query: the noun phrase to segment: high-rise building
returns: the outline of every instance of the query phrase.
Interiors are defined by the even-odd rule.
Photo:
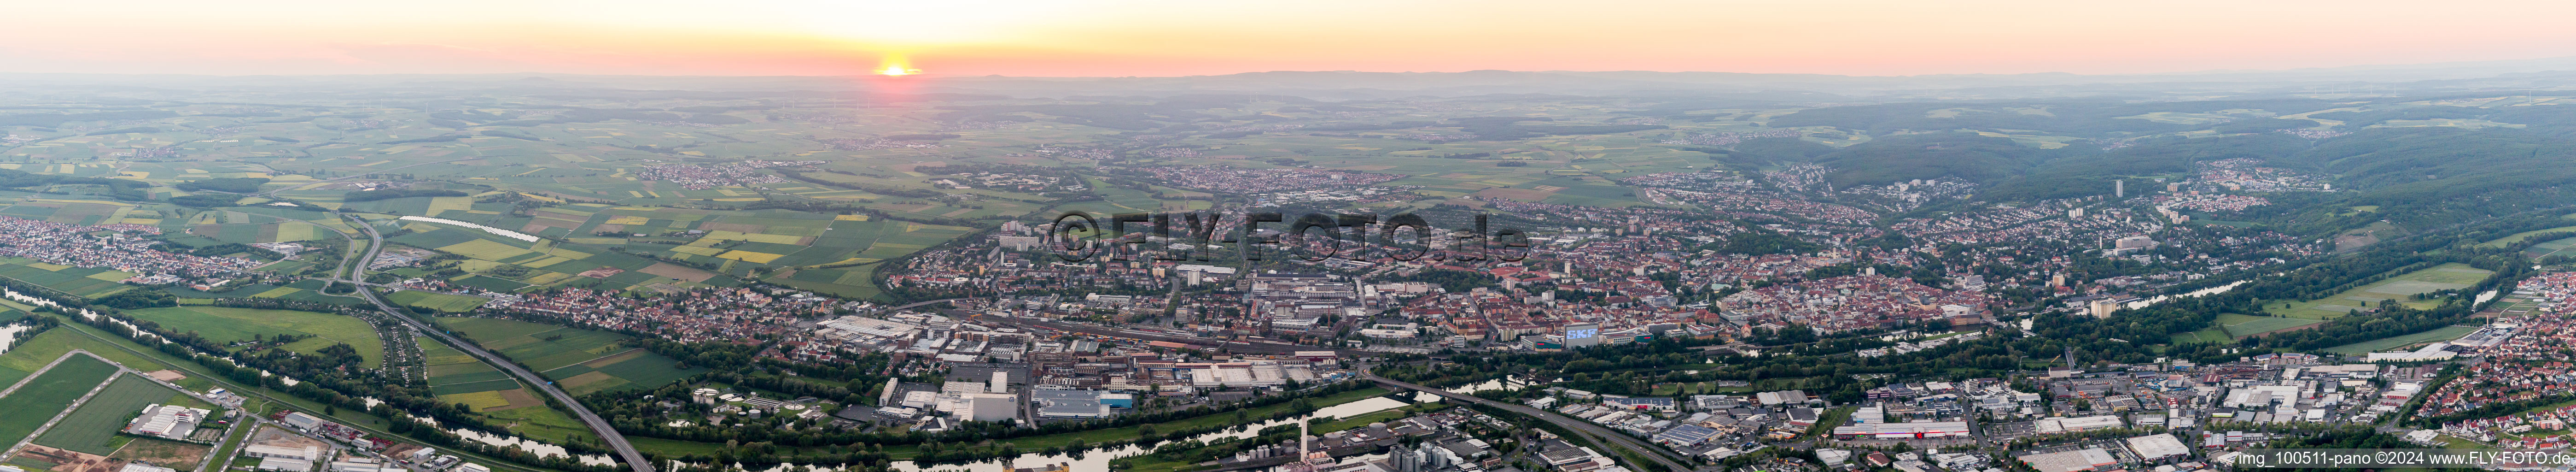
[[[2125,190],[2124,188],[2125,180],[2115,180],[2115,198],[2125,198]]]
[[[2151,249],[2157,246],[2158,242],[2145,235],[2136,235],[2119,238],[2115,242],[2114,249],[2116,253],[2123,254]]]
[[[2106,318],[2116,311],[2120,308],[2120,304],[2115,300],[2107,298],[2091,301],[2087,308],[2087,314],[2097,318]]]

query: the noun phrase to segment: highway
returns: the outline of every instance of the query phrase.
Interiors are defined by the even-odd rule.
[[[473,343],[464,341],[413,317],[407,311],[397,309],[384,302],[373,291],[361,288],[356,292],[380,309],[409,324],[421,332],[427,333],[456,348],[504,370],[525,384],[542,391],[571,411],[616,451],[623,460],[636,472],[655,472],[655,466],[608,423],[549,381],[519,365],[483,349]],[[356,262],[355,267],[365,268],[383,250],[382,237],[372,225],[355,216],[341,215],[366,232],[370,239],[369,247]],[[354,274],[350,278],[361,278]]]
[[[1495,401],[1435,388],[1379,377],[1364,367],[1360,371],[1365,378],[1379,383],[1432,394],[1450,399],[1471,402],[1503,409],[1557,424],[1588,438],[1593,442],[1604,447],[1624,447],[1660,464],[1670,471],[1679,472],[1689,472],[1697,469],[1673,459],[1665,449],[1623,433],[1592,423],[1515,403]]]

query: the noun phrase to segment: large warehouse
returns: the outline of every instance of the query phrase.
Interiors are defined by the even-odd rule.
[[[1970,433],[1967,423],[1952,421],[1948,422],[1868,423],[1835,427],[1832,434],[1839,439],[1856,439],[1933,438],[1966,436]]]

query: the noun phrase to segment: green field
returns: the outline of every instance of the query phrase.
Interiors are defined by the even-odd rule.
[[[2411,345],[2434,342],[2453,340],[2475,331],[2477,327],[2465,326],[2449,326],[2434,330],[2332,347],[2325,350],[2336,354],[2353,355],[2389,350]]]
[[[2192,332],[2171,335],[2170,343],[2232,343],[2235,339],[2223,328],[2212,327]]]
[[[2428,300],[2408,300],[2409,296],[2443,290],[2468,288],[2486,279],[2492,272],[2458,263],[2449,263],[2401,275],[2339,293],[2319,300],[2297,301],[2266,300],[2261,303],[2266,313],[2283,317],[2325,320],[2340,317],[2352,311],[2376,307],[2383,301],[2394,300],[2403,305],[2419,309],[2432,308],[2436,302]]]
[[[2576,237],[2569,237],[2536,244],[2522,251],[2526,256],[2534,259],[2538,259],[2560,254],[2570,247],[2576,247]]]
[[[466,336],[478,345],[496,352],[538,371],[550,370],[603,357],[625,349],[614,345],[628,338],[618,334],[495,318],[467,317],[437,317],[441,326]]]
[[[153,404],[175,404],[214,410],[213,406],[140,376],[131,374],[118,377],[116,381],[94,396],[37,440],[39,444],[86,453],[104,455],[114,452],[122,443],[116,433],[144,407]]]
[[[478,345],[502,354],[557,382],[569,392],[580,394],[612,389],[657,387],[703,372],[704,368],[678,369],[673,359],[623,346],[621,342],[629,338],[619,334],[494,318],[460,317],[438,317],[441,325],[470,337]]]
[[[28,380],[14,392],[0,399],[9,408],[0,408],[0,442],[13,444],[27,437],[47,421],[71,406],[72,403],[117,372],[116,366],[89,356],[73,356],[40,375]]]
[[[561,411],[546,407],[539,403],[534,405],[488,412],[482,414],[498,423],[509,425],[512,432],[534,440],[551,443],[596,441],[596,436],[582,423]]]
[[[615,289],[735,286],[755,268],[825,270],[789,279],[787,270],[770,270],[770,281],[838,295],[865,298],[877,294],[865,275],[848,281],[845,268],[903,256],[975,232],[974,228],[874,218],[870,216],[772,210],[749,211],[621,206],[583,203],[536,209],[524,217],[469,215],[457,219],[565,239],[568,243],[502,240],[444,225],[404,224],[416,232],[391,239],[397,243],[475,258],[461,267],[470,274],[450,277],[451,282],[499,291],[526,290],[525,286],[564,286]],[[938,205],[889,203],[870,207],[889,212],[935,212],[939,218],[966,217],[1004,210],[950,209]],[[534,270],[524,275],[492,269],[506,264]],[[633,255],[609,251],[605,247],[621,247]],[[635,255],[678,261],[659,262]]]
[[[337,343],[348,343],[371,364],[381,362],[384,348],[372,325],[357,318],[334,314],[300,311],[200,306],[140,309],[126,312],[139,319],[152,321],[172,330],[197,333],[211,340],[227,343],[250,340],[256,335],[293,334],[315,336],[282,346],[290,350],[310,353]]]
[[[428,381],[435,395],[450,395],[507,390],[521,388],[520,384],[508,378],[507,374],[461,351],[428,337],[415,338],[421,349],[424,363],[427,367]]]
[[[169,369],[167,364],[130,353],[81,334],[72,329],[55,328],[15,346],[5,355],[0,355],[0,377],[21,378],[73,349],[80,349],[133,369],[146,372]],[[173,383],[192,388],[203,388],[212,385],[212,381],[192,376]]]
[[[2523,242],[2536,234],[2555,232],[2576,232],[2576,226],[2562,227],[2522,232],[2479,244],[2478,247],[2501,247],[2516,243]]]
[[[2222,314],[2215,320],[2230,338],[2248,336],[2321,323],[2323,320],[2299,318],[2256,316],[2232,313]]]
[[[549,378],[558,380],[565,390],[576,395],[622,388],[652,388],[678,381],[708,370],[704,368],[677,369],[673,359],[636,349],[589,361],[539,372]]]
[[[0,258],[0,276],[60,291],[85,298],[95,298],[122,292],[134,288],[119,282],[136,275],[105,268],[75,267],[49,264],[21,258]]]
[[[217,387],[232,389],[250,397],[246,410],[269,411],[273,408],[290,408],[310,413],[325,411],[324,405],[298,398],[288,393],[261,387],[256,384],[245,385],[196,377],[197,367],[192,363],[111,335],[93,327],[76,323],[67,323],[62,327],[48,332],[36,339],[65,350],[72,348],[86,349],[137,370],[150,371],[168,368],[164,362],[179,363],[188,367],[182,370],[192,376],[176,383],[194,389]],[[410,438],[385,432],[390,424],[390,420],[353,409],[343,409],[333,414],[327,415],[329,419],[366,430],[374,434],[390,438]],[[454,451],[460,457],[493,465],[495,470],[514,472],[544,472],[544,470],[507,462],[494,457],[463,451]],[[13,349],[9,354],[0,356],[0,363],[17,362],[22,351]],[[14,410],[0,409],[0,417]],[[49,341],[48,338],[69,339],[73,341]]]
[[[1392,421],[1412,416],[1416,414],[1442,411],[1454,405],[1442,403],[1422,403],[1343,418],[1337,418],[1333,421],[1322,425],[1316,425],[1311,428],[1314,434],[1323,434],[1365,427],[1372,423]]]
[[[491,301],[487,298],[412,290],[405,290],[395,292],[385,297],[388,302],[401,305],[427,308],[450,313],[459,313],[469,311]]]

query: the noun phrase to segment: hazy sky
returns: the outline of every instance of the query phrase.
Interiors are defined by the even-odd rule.
[[[341,0],[93,1],[12,3],[10,27],[0,29],[0,72],[71,72],[245,74],[549,72],[672,75],[814,75],[867,73],[892,54],[931,74],[1050,76],[1172,76],[1280,70],[1452,71],[1485,69],[1782,72],[1869,75],[2050,72],[2139,73],[2343,66],[2576,56],[2575,2],[2450,2],[2256,0],[2119,2],[2111,1],[1908,0],[1642,1],[1165,0],[1063,1],[956,0],[890,1],[447,0],[438,2],[378,2]]]

